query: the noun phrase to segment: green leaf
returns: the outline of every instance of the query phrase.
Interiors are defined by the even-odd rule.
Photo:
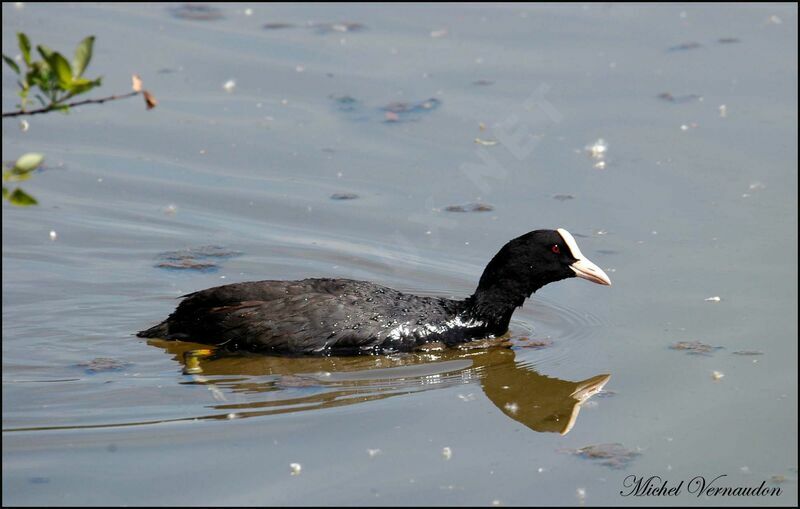
[[[36,169],[41,165],[44,160],[44,155],[37,153],[27,153],[18,158],[13,168],[22,172],[27,172],[32,171]]]
[[[74,80],[69,88],[69,93],[64,99],[72,97],[86,92],[99,85],[100,85],[100,79],[94,80],[89,80],[85,78],[78,78]]]
[[[48,95],[51,90],[55,87],[56,82],[51,69],[47,62],[42,60],[32,62],[30,69],[26,75],[26,82],[32,87],[37,86]]]
[[[9,194],[8,187],[7,189],[4,185],[2,189],[2,194],[3,198],[7,198]]]
[[[52,50],[48,47],[44,45],[38,45],[37,48],[38,51],[46,62],[53,53],[53,50]]]
[[[64,90],[68,90],[73,80],[72,71],[69,63],[59,52],[54,52],[49,55],[47,61],[51,69],[55,72],[60,88]]]
[[[11,204],[19,206],[27,206],[34,205],[38,204],[37,200],[32,197],[19,188],[17,188],[12,192],[8,198]]]
[[[31,46],[30,42],[25,33],[19,32],[17,35],[20,49],[25,62],[29,67],[31,64],[31,55],[30,57]]]
[[[3,182],[19,182],[27,180],[31,177],[31,172],[18,172],[15,167],[9,171],[4,172],[3,177]]]
[[[26,76],[26,82],[30,85],[39,87],[45,93],[49,92],[53,87],[52,73],[49,66],[45,61],[37,61],[32,64],[31,69]]]
[[[92,57],[93,45],[95,38],[94,36],[89,36],[82,40],[79,44],[76,49],[73,65],[74,77],[81,77]]]
[[[38,86],[41,90],[49,95],[51,89],[51,85],[50,80],[40,75],[33,75],[29,77],[30,86],[36,87]]]
[[[16,74],[20,74],[20,69],[16,62],[11,58],[4,54],[2,54],[2,57],[6,64],[14,70]]]

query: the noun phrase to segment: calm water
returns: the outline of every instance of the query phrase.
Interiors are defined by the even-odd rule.
[[[797,504],[797,6],[334,6],[228,5],[186,11],[161,5],[4,5],[2,53],[17,56],[15,31],[67,53],[87,34],[98,36],[88,75],[105,77],[97,96],[127,91],[135,71],[160,102],[148,113],[139,98],[30,118],[26,133],[15,119],[3,120],[3,160],[34,150],[46,154],[46,168],[23,186],[41,205],[24,209],[3,205],[3,502],[12,505],[309,504]],[[365,279],[420,294],[464,297],[473,291],[484,265],[504,242],[534,228],[570,229],[586,255],[610,273],[611,289],[573,279],[544,288],[513,316],[510,349],[439,351],[383,357],[304,359],[205,356],[194,344],[148,342],[132,335],[168,315],[180,294],[233,281],[329,276]],[[779,486],[778,497],[657,497],[621,497],[624,478],[630,475],[658,475],[674,484],[700,474],[728,486]],[[210,246],[232,256],[195,258],[217,270],[172,270],[158,267],[172,252]],[[3,112],[16,105],[14,76],[3,68]],[[721,349],[694,355],[669,346],[693,340]],[[446,206],[489,203],[490,212],[447,212]],[[574,454],[578,448],[615,443],[609,454]],[[333,193],[355,193],[356,200],[332,200]]]

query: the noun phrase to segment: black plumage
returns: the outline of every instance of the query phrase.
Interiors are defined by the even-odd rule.
[[[564,229],[533,231],[508,242],[488,264],[473,295],[462,300],[412,295],[369,282],[344,279],[306,279],[298,281],[261,281],[229,284],[188,294],[173,313],[162,323],[137,334],[141,337],[155,337],[217,345],[232,350],[261,351],[282,354],[344,355],[412,350],[426,343],[439,342],[449,346],[473,340],[500,336],[506,332],[513,312],[534,292],[548,283],[577,276],[602,284],[611,284],[603,271],[583,257],[573,237]]]

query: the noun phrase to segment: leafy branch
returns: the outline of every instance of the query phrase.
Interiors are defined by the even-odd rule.
[[[141,94],[144,96],[148,110],[156,106],[157,102],[148,91],[142,90],[141,81],[136,75],[133,79],[133,92],[124,94],[72,102],[66,102],[71,98],[87,92],[100,85],[102,78],[90,79],[83,76],[91,60],[95,36],[85,37],[77,46],[72,64],[61,54],[43,45],[38,45],[36,49],[42,60],[33,60],[30,41],[26,34],[19,32],[17,36],[23,62],[26,68],[22,70],[15,60],[4,54],[1,56],[6,63],[18,76],[19,94],[21,100],[18,111],[4,112],[2,118],[47,113],[51,111],[68,111],[70,107],[87,104],[98,104],[109,101],[123,99]],[[28,110],[31,92],[41,106],[36,109]]]

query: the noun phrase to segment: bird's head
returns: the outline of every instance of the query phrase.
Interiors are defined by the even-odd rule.
[[[582,254],[574,238],[567,230],[560,228],[556,230],[535,230],[514,239],[505,244],[489,263],[481,276],[478,288],[472,298],[479,310],[483,309],[486,313],[505,315],[508,310],[522,305],[525,299],[538,289],[547,284],[572,277],[577,277],[603,285],[611,285],[610,279],[605,272]]]

